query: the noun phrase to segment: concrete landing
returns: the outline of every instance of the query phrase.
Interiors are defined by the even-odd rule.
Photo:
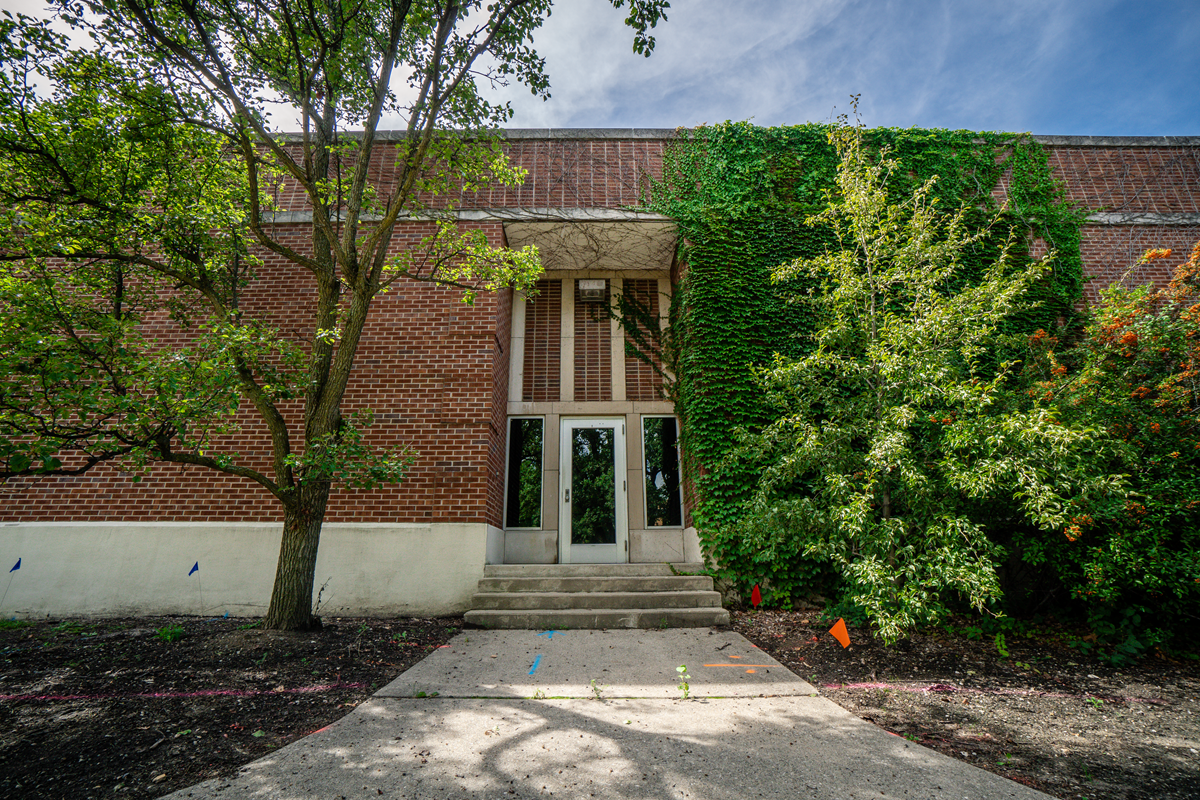
[[[691,697],[722,697],[775,695],[816,696],[817,690],[736,633],[707,630],[668,629],[659,631],[634,630],[506,631],[481,630],[459,635],[379,691],[377,697],[414,697],[421,692],[442,697],[551,698],[594,698],[593,680],[604,698],[680,699],[678,666],[687,665]]]
[[[337,723],[245,767],[234,780],[212,780],[175,793],[173,798],[259,798],[277,800],[371,798],[698,798],[706,800],[742,800],[746,797],[909,800],[1046,800],[1048,796],[894,736],[845,712],[737,635],[697,629],[662,631],[576,631],[539,637],[535,631],[479,631],[462,634]],[[693,699],[681,700],[675,667],[686,662],[692,677]],[[602,688],[600,701],[589,689],[598,669]],[[539,693],[564,695],[558,699],[525,699]],[[424,698],[403,695],[414,690],[427,692]]]

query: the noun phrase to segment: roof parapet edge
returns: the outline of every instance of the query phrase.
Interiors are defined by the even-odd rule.
[[[495,131],[500,138],[508,140],[667,140],[675,138],[679,129],[673,128],[503,128]],[[1200,136],[1099,136],[1077,135],[1048,135],[1032,134],[1033,139],[1043,145],[1065,147],[1191,147],[1200,146]],[[376,133],[377,141],[401,141],[409,136],[406,130],[383,130]],[[282,132],[277,134],[279,141],[296,142],[303,140],[300,132]],[[339,135],[355,139],[361,136],[362,131],[342,131]]]
[[[1069,147],[1121,147],[1125,148],[1142,147],[1191,147],[1200,146],[1200,136],[1078,136],[1056,135],[1033,135],[1033,139],[1043,145]]]
[[[501,139],[512,140],[663,140],[675,138],[677,129],[669,128],[507,128],[494,131]],[[402,141],[408,137],[408,132],[403,130],[382,130],[376,132],[376,141]],[[298,132],[281,132],[275,135],[280,142],[302,142],[302,134]],[[341,131],[338,135],[352,139],[361,137],[363,131]]]

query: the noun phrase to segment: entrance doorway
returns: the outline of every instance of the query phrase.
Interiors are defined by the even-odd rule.
[[[561,424],[559,546],[561,563],[622,563],[628,561],[628,522],[624,419],[563,419]]]

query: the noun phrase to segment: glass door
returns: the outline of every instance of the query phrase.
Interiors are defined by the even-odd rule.
[[[624,419],[564,419],[562,423],[560,465],[560,563],[610,563],[627,561],[627,499]]]

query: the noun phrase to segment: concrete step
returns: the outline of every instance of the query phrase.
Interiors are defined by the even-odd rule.
[[[484,567],[484,578],[591,577],[605,577],[669,576],[677,574],[695,574],[703,572],[705,565],[701,563],[660,563],[587,564],[505,565],[488,565]]]
[[[582,609],[607,610],[611,609],[696,608],[718,608],[722,605],[720,593],[713,591],[670,591],[628,592],[607,591],[605,592],[482,592],[474,594],[471,607],[476,610],[533,610]]]
[[[598,610],[592,609],[518,610],[514,611],[494,610],[470,610],[465,615],[466,622],[483,628],[546,630],[638,628],[708,627],[729,624],[729,614],[724,608],[659,608]]]
[[[713,591],[712,578],[705,576],[689,576],[659,575],[652,576],[540,577],[508,577],[484,578],[479,581],[478,588],[479,593],[506,592],[646,592],[669,591]]]

